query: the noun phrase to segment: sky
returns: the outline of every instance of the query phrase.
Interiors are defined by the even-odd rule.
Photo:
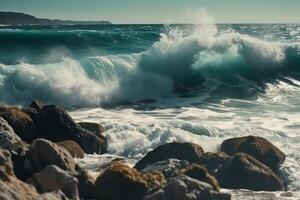
[[[197,19],[201,17],[203,10],[206,10],[216,23],[300,23],[300,0],[0,0],[0,11],[11,11],[28,13],[43,18],[79,20],[108,20],[116,24],[137,23],[197,23]]]

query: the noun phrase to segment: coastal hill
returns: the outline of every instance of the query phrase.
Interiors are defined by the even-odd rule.
[[[12,12],[0,12],[0,24],[3,25],[79,25],[96,24],[94,25],[103,24],[111,24],[111,22],[107,21],[76,21],[66,20],[50,19],[38,18],[34,16],[22,13]]]

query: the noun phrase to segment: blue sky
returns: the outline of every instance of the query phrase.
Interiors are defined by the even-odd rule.
[[[216,22],[221,23],[274,23],[278,22],[283,23],[300,23],[300,0],[0,0],[0,11],[15,11],[28,13],[40,17],[61,19],[84,20],[100,20],[104,19],[112,21],[114,23],[171,23],[175,22],[180,23],[194,23],[201,9],[206,9],[210,16],[214,18]]]

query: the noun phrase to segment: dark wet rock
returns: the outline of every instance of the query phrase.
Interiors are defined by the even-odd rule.
[[[8,150],[0,149],[0,199],[9,200],[30,200],[38,196],[38,194],[34,187],[21,181],[16,178],[14,173],[12,160],[11,159],[11,155]]]
[[[203,154],[202,155],[199,161],[199,164],[205,167],[211,175],[216,176],[223,165],[224,163],[229,157],[226,153],[222,152],[207,152]]]
[[[26,157],[30,162],[34,168],[34,172],[38,172],[44,169],[49,165],[56,165],[62,169],[71,172],[75,172],[75,163],[72,156],[71,155],[67,150],[57,145],[56,144],[44,139],[36,139],[31,145],[29,150],[26,154]]]
[[[140,170],[147,167],[147,166],[159,161],[161,161],[172,158],[181,160],[185,160],[191,163],[197,163],[204,152],[202,148],[198,145],[193,143],[184,142],[186,143],[176,142],[172,142],[174,143],[168,143],[160,146],[156,148],[152,151],[146,154],[146,156],[136,163],[135,168],[139,170]]]
[[[86,171],[80,168],[78,168],[76,177],[78,180],[78,185],[79,195],[81,199],[96,199],[96,191],[95,184],[96,178],[90,174]]]
[[[219,182],[221,186],[225,188],[236,189],[246,189],[258,191],[278,191],[283,190],[283,186],[281,181],[273,171],[268,167],[251,156],[243,153],[238,153],[228,159],[227,159],[219,173]]]
[[[37,111],[38,112],[45,106],[42,102],[36,101],[32,101],[29,106],[29,108],[31,108]]]
[[[183,175],[172,178],[170,180],[169,178],[167,183],[160,187],[155,188],[148,190],[143,200],[171,200],[169,199],[176,200],[193,200],[197,199],[206,200],[230,200],[231,198],[230,194],[222,193],[218,192],[213,189],[211,185]]]
[[[209,184],[213,187],[214,190],[219,191],[220,189],[220,187],[218,181],[214,178],[216,177],[211,176],[205,168],[201,166],[196,164],[191,164],[193,165],[188,166],[182,170],[181,171],[180,173],[182,174],[198,180],[204,182],[208,183]]]
[[[89,131],[81,128],[64,110],[54,105],[47,105],[49,106],[44,106],[42,110],[38,113],[36,123],[37,132],[40,137],[48,139],[55,142],[70,140],[77,142],[86,153],[102,153],[106,145],[101,139]]]
[[[159,171],[163,173],[166,178],[174,177],[180,173],[180,171],[184,169],[190,165],[190,163],[184,160],[172,159],[168,159],[166,160],[157,162],[153,164],[149,165],[145,168],[140,171],[143,173],[148,172]]]
[[[35,174],[29,179],[28,178],[27,182],[35,186],[41,193],[57,191],[57,190],[61,190],[68,198],[75,199],[79,199],[78,190],[77,188],[78,180],[68,172],[54,165],[49,165],[43,170]]]
[[[70,140],[68,140],[64,141],[55,143],[59,146],[64,148],[69,151],[71,155],[75,158],[83,158],[84,156],[84,152],[80,146],[79,145],[79,144],[74,141]]]
[[[1,105],[0,108],[0,115],[3,119],[7,121],[9,125],[13,128],[15,132],[21,139],[27,141],[25,142],[30,142],[34,136],[34,125],[33,121],[30,116],[17,107],[10,107]]]
[[[22,141],[20,137],[15,133],[13,129],[8,123],[8,122],[1,117],[0,118],[0,147],[6,149],[10,151],[12,151],[14,147],[14,143],[15,144]]]
[[[135,169],[123,164],[119,162],[113,162],[97,179],[95,185],[97,193],[97,199],[115,200],[128,199],[134,200],[138,200],[142,199],[146,191],[151,187],[155,185],[161,184],[162,181],[164,181],[162,174],[158,172],[150,174],[143,174],[139,172]]]
[[[233,155],[240,152],[242,153],[246,153],[250,155],[261,162],[270,167],[271,169],[276,170],[284,163],[285,159],[285,154],[275,146],[267,140],[263,138],[259,137],[251,136],[247,136],[245,137],[235,138],[229,139],[224,141],[221,146],[221,150],[225,152],[229,155]]]

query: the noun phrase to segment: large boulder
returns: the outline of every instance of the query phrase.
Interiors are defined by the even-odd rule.
[[[115,162],[109,166],[97,179],[95,185],[97,193],[96,192],[97,199],[114,200],[121,200],[125,199],[136,200],[141,200],[146,192],[149,188],[154,186],[156,182],[160,184],[163,180],[161,173],[155,173],[157,174],[152,173],[153,177],[149,174],[146,175],[139,172],[135,169],[128,166],[120,162]]]
[[[17,135],[27,142],[29,142],[33,139],[34,135],[34,125],[33,121],[29,115],[23,112],[20,108],[16,107],[10,107],[1,105],[0,108],[0,115],[3,119],[7,121],[10,126],[12,127]]]
[[[33,172],[38,172],[44,169],[49,165],[56,165],[62,169],[73,173],[75,172],[75,163],[73,158],[69,152],[65,149],[57,145],[56,144],[44,139],[37,139],[31,144],[30,148],[26,154],[26,157],[30,162],[33,166],[34,170]]]
[[[197,163],[204,152],[202,148],[198,145],[193,143],[183,142],[185,143],[178,142],[174,142],[172,143],[168,143],[160,146],[156,148],[152,151],[146,154],[146,156],[136,163],[135,168],[139,170],[140,170],[147,167],[147,166],[157,162],[172,158],[181,160],[185,160],[191,163]]]
[[[58,142],[55,144],[59,145],[59,146],[64,148],[69,151],[71,155],[75,158],[83,158],[84,156],[84,152],[80,146],[79,145],[79,144],[74,141],[70,140],[65,140],[67,141]]]
[[[36,123],[36,129],[37,133],[40,137],[48,139],[55,142],[70,140],[77,142],[86,153],[102,153],[104,148],[107,145],[101,141],[100,138],[95,135],[89,131],[81,128],[64,110],[54,105],[49,105],[43,107],[39,112],[37,116]]]
[[[20,137],[15,133],[13,129],[8,123],[8,122],[1,117],[0,118],[0,147],[8,150],[11,151],[13,150],[15,144],[22,141]]]
[[[224,141],[221,146],[221,150],[225,152],[229,155],[233,155],[240,152],[242,153],[246,153],[250,155],[261,162],[270,167],[271,169],[276,170],[280,167],[280,165],[284,163],[286,155],[279,149],[267,140],[263,138],[259,137],[251,136],[247,136],[245,137],[235,138],[229,139]]]
[[[281,181],[273,171],[268,167],[251,156],[243,153],[238,153],[225,161],[221,170],[218,177],[220,185],[225,188],[236,189],[246,189],[258,191],[279,191],[284,189]]]
[[[160,187],[155,188],[147,191],[147,192],[143,200],[171,200],[169,199],[176,200],[203,200],[230,200],[231,198],[230,194],[222,193],[218,192],[213,189],[211,185],[183,175],[182,175],[169,179],[167,183]]]
[[[43,170],[42,171],[35,174],[29,179],[28,178],[27,182],[33,185],[42,193],[49,192],[53,192],[59,190],[60,190],[68,197],[72,199],[79,199],[77,184],[78,184],[78,180],[72,175],[69,172],[65,171],[54,165],[49,165]]]
[[[10,153],[6,150],[0,149],[0,199],[7,200],[30,200],[38,196],[38,194],[34,187],[19,180],[15,177],[13,170],[13,166]]]

